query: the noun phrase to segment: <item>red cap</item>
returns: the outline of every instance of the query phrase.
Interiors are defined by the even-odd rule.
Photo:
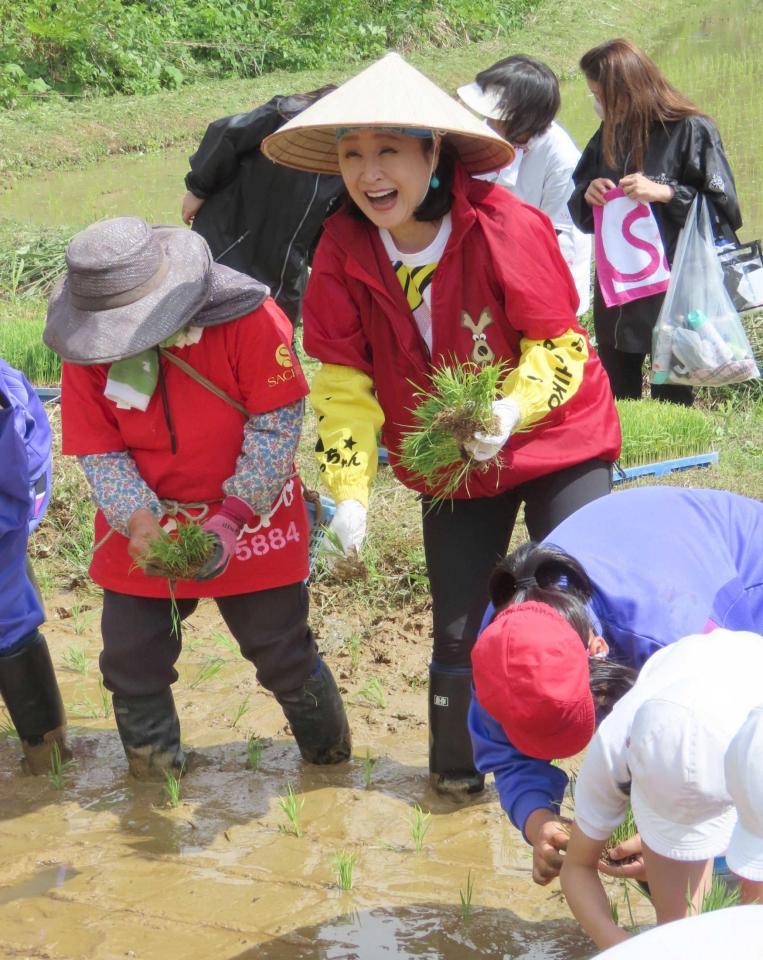
[[[525,755],[546,760],[559,759],[576,755],[591,741],[595,727],[595,710],[589,682],[588,651],[578,634],[567,621],[547,604],[529,601],[505,608],[480,635],[472,651],[473,679],[479,703],[503,728],[512,744]]]

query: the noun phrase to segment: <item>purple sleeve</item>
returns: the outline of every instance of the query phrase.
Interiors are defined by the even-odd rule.
[[[468,718],[468,724],[477,768],[482,774],[493,773],[501,804],[513,825],[523,833],[528,816],[536,809],[541,808],[559,812],[568,778],[562,770],[545,761],[525,756],[511,744],[501,726],[481,707],[473,693]]]
[[[261,516],[267,514],[286,480],[292,473],[301,430],[305,402],[301,399],[269,412],[251,416],[244,427],[244,437],[241,452],[237,460],[235,473],[223,483],[223,489],[226,495],[236,496],[250,505],[256,514]]]
[[[91,488],[93,500],[102,511],[109,525],[118,532],[127,535],[127,522],[136,510],[142,508],[149,509],[159,519],[163,513],[161,503],[139,473],[137,465],[128,451],[99,454],[83,455],[78,458]]]

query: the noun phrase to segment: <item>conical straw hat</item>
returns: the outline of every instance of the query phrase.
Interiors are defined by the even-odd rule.
[[[476,118],[465,108],[395,53],[390,53],[299,114],[263,141],[262,150],[271,161],[305,171],[329,174],[339,174],[336,138],[337,127],[368,127],[427,128],[442,133],[455,149],[469,173],[480,174],[501,168],[513,160],[514,150],[510,144]]]

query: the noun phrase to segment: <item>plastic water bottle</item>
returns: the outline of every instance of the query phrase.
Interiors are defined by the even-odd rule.
[[[699,310],[692,310],[687,317],[687,324],[689,328],[697,332],[702,339],[711,344],[718,358],[718,366],[733,360],[733,352],[729,345],[720,334],[713,323],[709,321],[703,312]]]
[[[668,380],[672,356],[672,328],[666,325],[655,327],[654,346],[652,357],[652,364],[651,383],[656,384],[665,384]]]

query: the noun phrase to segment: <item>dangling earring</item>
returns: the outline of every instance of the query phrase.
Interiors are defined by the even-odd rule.
[[[430,187],[433,189],[438,189],[440,186],[440,180],[436,174],[432,174],[430,181]]]

